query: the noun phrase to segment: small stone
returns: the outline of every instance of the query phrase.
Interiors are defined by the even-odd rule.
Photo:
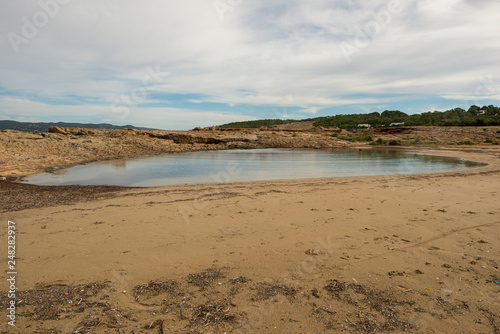
[[[305,251],[305,254],[310,255],[316,256],[320,254],[320,251],[318,250],[313,249],[309,249]]]

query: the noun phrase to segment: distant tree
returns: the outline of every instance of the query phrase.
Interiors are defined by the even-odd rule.
[[[480,114],[480,110],[481,110],[479,106],[475,105],[473,105],[468,109],[467,113],[468,113],[472,115],[476,115]]]
[[[226,124],[219,126],[222,128],[250,128],[271,127],[275,125],[287,124],[290,123],[295,122],[295,120],[290,120],[270,119],[266,119],[262,120],[255,120],[251,121],[235,122]]]
[[[407,114],[398,110],[384,110],[386,111],[382,112],[381,117],[385,118],[390,119],[394,122],[403,122],[408,116]]]
[[[492,105],[488,105],[490,106],[485,106],[482,108],[481,109],[485,111],[485,115],[492,116],[497,114],[500,113],[500,108],[496,107]]]
[[[331,116],[308,119],[308,121],[313,121],[314,126],[319,127],[337,127],[347,129],[356,128],[358,124],[369,124],[373,127],[385,126],[391,123],[399,123],[403,122],[409,126],[477,126],[500,125],[500,108],[492,105],[480,107],[476,105],[472,105],[467,111],[461,108],[456,108],[444,111],[430,111],[419,114],[409,115],[398,110],[386,110],[380,114],[376,112],[365,114],[348,114]],[[293,122],[290,120],[257,120],[259,121],[240,122],[227,124],[220,127],[253,127],[269,126]]]

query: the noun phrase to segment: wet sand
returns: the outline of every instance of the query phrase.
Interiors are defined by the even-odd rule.
[[[17,228],[17,330],[21,333],[335,333],[343,332],[494,333],[500,331],[499,273],[500,251],[500,211],[498,194],[500,182],[500,148],[490,145],[441,149],[420,149],[427,153],[455,156],[490,163],[487,167],[466,171],[439,174],[190,185],[134,189],[112,188],[88,188],[86,197],[81,187],[33,187],[23,190],[24,185],[0,184],[0,195],[11,198],[14,192],[23,191],[30,196],[20,208],[12,205],[0,212],[0,238],[5,241],[7,219],[15,221]],[[13,332],[6,324],[6,295],[1,294],[1,333]],[[0,290],[7,291],[7,282],[2,280]]]

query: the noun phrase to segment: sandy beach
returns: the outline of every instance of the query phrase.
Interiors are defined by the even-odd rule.
[[[0,103],[0,334],[376,334],[380,333],[451,334],[500,334],[500,37],[500,1],[402,1],[396,0],[374,1],[243,1],[239,0],[181,1],[96,1],[40,0],[0,2],[1,42]]]
[[[498,202],[500,150],[497,146],[441,148],[418,148],[422,153],[455,156],[491,164],[486,167],[466,171],[435,174],[239,183],[222,183],[131,189],[117,187],[73,198],[71,192],[83,194],[81,189],[69,187],[61,192],[68,199],[54,205],[14,207],[0,214],[3,223],[15,221],[17,234],[17,318],[15,331],[6,326],[8,298],[2,292],[2,333],[219,333],[372,333],[376,332],[445,333],[498,333],[500,329],[499,309],[500,213]],[[47,187],[28,190],[32,194],[41,194]],[[24,185],[15,185],[9,192],[23,191]],[[2,243],[7,237],[5,225],[1,230]],[[1,291],[9,290],[6,281],[2,280]],[[58,188],[48,187],[53,194]]]

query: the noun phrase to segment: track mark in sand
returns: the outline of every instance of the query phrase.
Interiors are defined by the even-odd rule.
[[[489,223],[476,225],[459,229],[454,229],[450,231],[439,235],[425,241],[403,248],[403,249],[414,248],[428,243],[431,242],[444,238],[452,234],[469,230],[481,227],[488,227],[500,224],[500,222],[497,222],[493,223]]]
[[[454,229],[450,231],[431,238],[413,245],[408,246],[400,248],[393,248],[386,252],[372,256],[362,260],[361,260],[356,263],[367,261],[385,256],[390,253],[397,251],[402,251],[413,248],[421,246],[429,243],[446,237],[455,233],[474,229],[482,227],[489,227],[500,224],[500,220],[499,222],[483,224],[476,225],[459,229]],[[349,263],[344,266],[352,265]],[[381,239],[380,237],[375,239]]]

